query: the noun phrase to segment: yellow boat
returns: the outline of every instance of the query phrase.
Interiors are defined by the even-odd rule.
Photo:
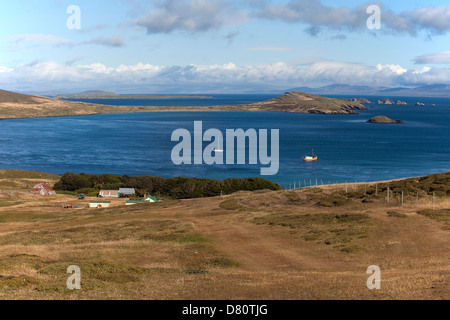
[[[316,161],[318,160],[318,156],[314,156],[314,150],[312,150],[312,156],[305,156],[303,157],[303,161]]]

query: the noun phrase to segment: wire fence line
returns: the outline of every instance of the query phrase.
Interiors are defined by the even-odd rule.
[[[366,182],[348,181],[343,182],[313,178],[297,180],[288,185],[282,186],[282,189],[286,191],[303,189],[326,186],[328,190],[344,193],[346,195],[351,195],[351,193],[361,193],[361,195],[380,197],[384,198],[386,204],[403,207],[408,206],[416,207],[423,206],[430,207],[433,209],[440,209],[444,203],[447,203],[449,197],[445,196],[439,196],[434,192],[427,192],[423,190],[410,190],[402,191],[394,190],[389,186],[389,182],[372,182],[370,183]],[[386,184],[388,185],[386,189]]]

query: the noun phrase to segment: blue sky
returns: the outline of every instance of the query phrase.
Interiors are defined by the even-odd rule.
[[[45,0],[1,0],[0,20],[2,25],[0,29],[0,89],[25,92],[42,91],[74,92],[91,89],[109,90],[119,93],[230,93],[265,92],[303,86],[317,87],[332,84],[400,86],[410,87],[428,84],[450,83],[450,6],[447,1],[272,0],[107,0],[83,1]],[[366,21],[370,16],[366,10],[372,4],[381,8],[381,30],[368,30]],[[66,22],[71,15],[66,12],[71,4],[80,7],[81,29],[69,29]]]

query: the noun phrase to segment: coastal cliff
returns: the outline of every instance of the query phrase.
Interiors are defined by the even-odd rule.
[[[252,104],[247,106],[250,110],[269,111],[301,113],[326,114],[357,114],[356,110],[365,110],[366,108],[363,104],[357,101],[352,101],[345,99],[328,98],[311,94],[301,92],[293,91],[292,92],[288,92],[283,95],[267,101]]]

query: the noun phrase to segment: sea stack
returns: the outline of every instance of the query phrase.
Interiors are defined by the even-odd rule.
[[[387,98],[386,99],[382,99],[378,100],[377,104],[382,105],[382,104],[393,105],[395,104],[394,101],[390,100],[392,99]]]
[[[376,116],[367,121],[368,123],[383,124],[401,124],[404,123],[400,120],[393,120],[385,116]]]

